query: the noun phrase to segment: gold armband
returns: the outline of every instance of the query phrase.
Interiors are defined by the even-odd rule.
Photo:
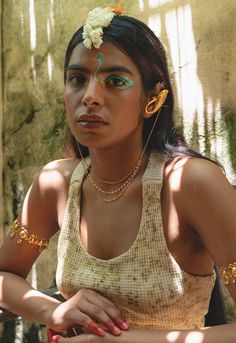
[[[10,234],[13,239],[16,235],[17,241],[15,241],[19,244],[20,244],[24,241],[31,247],[35,246],[39,247],[39,251],[42,252],[47,246],[49,242],[48,240],[44,239],[45,238],[40,239],[34,234],[30,234],[26,228],[21,226],[18,221],[17,218],[13,223],[10,228]]]
[[[231,282],[235,284],[236,282],[236,262],[230,264],[226,267],[222,266],[220,269],[221,275],[225,286],[227,286],[231,284]]]

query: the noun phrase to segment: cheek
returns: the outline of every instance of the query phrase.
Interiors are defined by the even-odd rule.
[[[81,96],[79,92],[77,90],[76,92],[72,90],[65,88],[64,93],[64,101],[66,109],[66,111],[68,114],[73,113],[77,105],[78,106],[80,104],[81,100]]]

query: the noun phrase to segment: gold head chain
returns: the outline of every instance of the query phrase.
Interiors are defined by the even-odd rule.
[[[10,228],[10,235],[13,239],[15,237],[17,238],[16,242],[21,245],[24,240],[30,247],[34,247],[34,246],[38,247],[40,252],[41,252],[48,247],[49,241],[43,238],[38,238],[37,235],[33,234],[30,234],[26,228],[20,225],[17,219],[13,222],[13,223]]]

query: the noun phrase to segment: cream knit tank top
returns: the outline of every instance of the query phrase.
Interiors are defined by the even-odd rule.
[[[158,153],[152,153],[147,167],[143,177],[143,205],[142,216],[139,231],[135,240],[129,249],[121,255],[109,260],[104,260],[91,256],[82,245],[79,235],[80,209],[81,186],[85,173],[81,162],[76,167],[71,179],[68,201],[66,207],[63,225],[59,236],[58,249],[57,286],[62,295],[67,299],[74,295],[78,290],[83,288],[95,290],[107,297],[117,305],[132,327],[140,329],[184,329],[199,328],[204,326],[204,317],[208,310],[209,301],[215,279],[215,274],[208,276],[193,276],[181,269],[167,248],[162,225],[160,201],[164,160]]]

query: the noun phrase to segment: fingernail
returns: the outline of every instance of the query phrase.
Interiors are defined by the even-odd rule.
[[[118,327],[114,326],[113,325],[112,332],[114,335],[120,335],[121,332]]]
[[[129,328],[129,326],[127,322],[122,316],[119,316],[115,319],[116,321],[123,330],[128,330]]]
[[[91,320],[88,324],[88,328],[92,331],[100,336],[104,336],[105,335],[105,331],[100,327],[93,321]]]
[[[113,321],[111,320],[109,320],[105,323],[107,327],[111,333],[117,336],[117,335],[121,335],[119,334],[121,333],[119,328],[116,326],[115,325]]]
[[[128,330],[129,329],[129,325],[125,322],[121,322],[120,324],[123,330]]]
[[[97,328],[97,332],[100,336],[104,336],[105,335],[105,331],[101,328],[99,327]]]

